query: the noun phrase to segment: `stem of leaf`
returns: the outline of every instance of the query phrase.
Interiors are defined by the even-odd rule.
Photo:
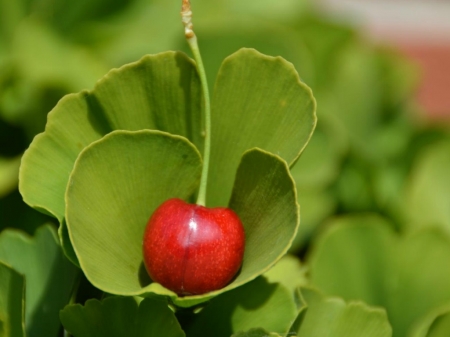
[[[196,203],[199,205],[205,206],[206,202],[206,194],[209,165],[211,141],[211,120],[210,103],[209,90],[206,75],[198,45],[196,36],[192,29],[191,17],[192,13],[190,9],[190,5],[189,0],[183,0],[182,15],[182,19],[185,26],[185,36],[196,62],[198,74],[199,74],[202,90],[204,102],[205,126],[205,137],[204,146],[203,165],[199,190]]]

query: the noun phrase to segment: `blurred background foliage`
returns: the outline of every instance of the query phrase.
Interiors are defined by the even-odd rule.
[[[394,50],[372,44],[349,25],[338,23],[320,14],[310,2],[285,0],[282,4],[267,1],[263,2],[215,1],[199,1],[195,3],[195,22],[211,87],[223,59],[241,47],[251,47],[269,55],[280,55],[294,64],[304,82],[311,87],[318,102],[318,127],[308,148],[293,170],[298,188],[302,212],[301,232],[291,251],[297,251],[305,246],[317,228],[329,215],[353,212],[379,212],[392,218],[396,227],[401,228],[410,217],[406,204],[416,202],[425,186],[415,186],[426,178],[412,179],[413,165],[415,177],[426,174],[418,172],[429,156],[417,156],[425,147],[448,137],[445,128],[428,126],[418,119],[414,96],[419,77],[416,67]],[[64,94],[92,88],[96,81],[110,69],[139,59],[143,55],[172,49],[188,51],[180,32],[179,3],[156,0],[122,0],[111,3],[104,0],[68,2],[60,0],[9,1],[3,0],[1,4],[0,65],[0,182],[1,227],[20,227],[31,233],[46,219],[22,204],[16,186],[20,156],[35,135],[44,129],[47,114]],[[438,207],[433,201],[429,207]]]
[[[388,227],[399,235],[424,227],[441,227],[440,235],[446,236],[450,230],[450,136],[448,123],[434,124],[427,120],[414,99],[420,78],[417,67],[394,49],[381,46],[369,41],[352,26],[333,20],[319,12],[311,1],[281,0],[277,1],[199,0],[193,2],[195,25],[211,87],[223,58],[242,47],[251,47],[269,55],[280,55],[294,64],[304,82],[312,88],[318,103],[318,125],[310,144],[292,170],[297,186],[301,213],[300,230],[290,252],[301,258],[308,257],[318,235],[336,225],[333,219],[371,213],[385,219]],[[47,114],[63,95],[91,88],[108,70],[139,59],[145,54],[173,50],[188,50],[183,38],[179,14],[180,2],[163,0],[81,0],[75,1],[53,0],[0,0],[0,228],[18,228],[32,234],[42,223],[55,221],[33,210],[23,203],[16,186],[21,155],[36,134],[44,130]],[[338,290],[329,292],[350,299],[364,299],[370,304],[388,306],[395,305],[352,294],[341,294]],[[327,291],[327,277],[316,276],[321,287]],[[409,323],[401,322],[401,336]],[[315,258],[316,269],[326,268]],[[303,268],[301,285],[305,276]]]

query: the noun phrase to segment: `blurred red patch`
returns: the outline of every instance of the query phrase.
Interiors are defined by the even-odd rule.
[[[401,42],[398,47],[407,55],[413,59],[418,64],[422,71],[422,77],[418,92],[418,98],[419,102],[431,117],[440,119],[445,117],[450,119],[450,44],[434,45],[421,44],[409,45]]]

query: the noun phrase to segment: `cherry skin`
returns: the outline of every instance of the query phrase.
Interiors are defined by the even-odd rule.
[[[189,204],[179,199],[169,199],[157,208],[149,220],[143,237],[143,249],[144,263],[149,274],[153,281],[157,282],[181,296],[202,294],[222,288],[230,282],[241,266],[245,244],[245,235],[243,226],[239,218],[231,209],[219,207],[214,209],[194,204]]]

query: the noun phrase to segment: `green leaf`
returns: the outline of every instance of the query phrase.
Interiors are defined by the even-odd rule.
[[[300,13],[308,8],[309,4],[308,2],[300,2],[293,0],[285,0],[275,3],[269,0],[255,1],[246,1],[230,0],[224,2],[232,9],[247,18],[252,18],[254,16],[258,19],[271,21],[275,19],[278,21],[284,21],[297,20]]]
[[[202,148],[200,113],[201,109],[200,86],[194,63],[184,54],[173,52],[167,52],[162,54],[145,56],[139,61],[111,71],[99,82],[93,90],[65,96],[49,114],[45,132],[36,137],[23,157],[20,175],[19,188],[26,203],[42,212],[53,215],[61,222],[64,218],[65,208],[64,195],[69,176],[78,155],[84,148],[113,130],[121,129],[127,130],[157,129],[188,137],[198,148]]]
[[[292,253],[296,253],[308,243],[320,229],[320,227],[327,218],[333,214],[336,208],[337,200],[330,190],[305,190],[300,187],[297,187],[298,193],[298,202],[301,206],[301,217],[299,229],[292,245],[289,251]],[[291,171],[294,177],[295,173]]]
[[[260,277],[255,280],[243,286],[221,295],[213,299],[196,316],[186,330],[187,336],[208,336],[227,337],[234,333],[241,331],[245,331],[252,328],[259,327],[269,331],[273,331],[282,335],[288,332],[297,315],[297,310],[292,296],[288,290],[280,284],[269,284],[265,278]]]
[[[286,255],[277,262],[278,263],[263,275],[272,283],[280,283],[284,286],[291,291],[292,295],[296,291],[297,287],[304,286],[309,282],[306,276],[306,268],[302,266],[300,260],[296,256],[292,255]]]
[[[314,131],[314,133],[307,147],[299,159],[291,169],[291,173],[295,181],[298,192],[298,201],[301,206],[302,211],[301,218],[301,224],[295,240],[290,251],[294,253],[299,251],[312,237],[321,223],[334,212],[337,203],[336,198],[329,190],[330,185],[337,179],[341,169],[341,162],[347,150],[347,145],[341,131],[337,127],[330,118],[324,118],[320,117],[320,122]]]
[[[59,237],[62,249],[65,255],[72,263],[78,267],[80,267],[79,262],[71,242],[70,237],[65,219],[63,221],[60,225],[58,232],[59,233]]]
[[[418,156],[408,183],[404,210],[408,220],[408,225],[417,228],[432,225],[440,225],[450,233],[450,155],[450,141],[446,140],[438,143],[429,147]]]
[[[211,159],[207,197],[208,206],[221,206],[226,205],[232,192],[233,180],[241,157],[244,152],[252,148],[257,147],[278,155],[290,164],[294,163],[308,142],[316,123],[315,109],[316,105],[310,89],[301,82],[293,66],[280,57],[271,57],[263,55],[252,49],[242,49],[226,59],[223,63],[217,78],[212,102]]]
[[[105,299],[101,302],[95,299],[91,299],[87,301],[84,307],[79,304],[71,305],[65,307],[60,314],[61,321],[67,331],[75,337],[121,337],[125,336],[134,337],[155,337],[159,336],[176,337],[181,337],[185,336],[173,313],[169,308],[165,300],[149,299],[145,299],[138,305],[132,297],[110,297]]]
[[[9,77],[8,82],[10,82],[0,94],[1,115],[10,122],[22,127],[30,139],[44,129],[47,114],[64,94],[74,92],[93,87],[97,79],[107,72],[108,67],[104,64],[87,49],[69,42],[48,25],[48,21],[38,19],[39,13],[22,19],[12,35],[13,40],[9,52],[11,56],[11,64],[8,68]],[[44,7],[49,10],[48,6],[31,6],[35,9]],[[48,17],[49,13],[45,10],[44,16]]]
[[[266,55],[278,55],[293,63],[302,80],[310,78],[313,70],[311,65],[313,61],[310,53],[305,46],[299,40],[297,35],[285,27],[272,25],[260,25],[261,18],[250,17],[239,10],[239,14],[233,7],[233,17],[235,21],[230,26],[230,16],[223,13],[228,9],[219,10],[215,3],[214,10],[220,14],[211,19],[211,7],[209,7],[208,13],[205,13],[206,22],[196,21],[196,28],[202,29],[201,36],[201,51],[204,64],[208,77],[208,82],[212,88],[221,65],[224,59],[230,55],[243,47],[253,48]],[[235,20],[237,16],[241,17],[246,20]],[[253,29],[255,24],[258,24],[258,30]],[[231,5],[229,1],[224,2],[227,6]],[[184,49],[188,47],[183,43]],[[259,2],[254,3],[260,6]],[[195,15],[199,19],[200,15]]]
[[[275,333],[270,333],[264,329],[262,328],[254,328],[244,332],[239,332],[232,335],[231,337],[281,337],[279,334]]]
[[[398,331],[406,331],[410,324],[431,310],[441,306],[450,302],[450,270],[447,268],[450,263],[450,238],[448,234],[437,228],[427,228],[416,232],[404,238],[399,246],[397,265],[399,271],[397,292],[394,298],[391,294],[391,304],[387,307],[394,329],[398,326]],[[405,308],[404,303],[409,303]]]
[[[22,156],[18,156],[10,159],[0,157],[0,198],[6,195],[17,187],[18,179],[18,175],[21,157]]]
[[[116,15],[107,20],[103,20],[94,24],[91,23],[84,28],[84,37],[92,47],[98,55],[106,59],[112,64],[121,64],[140,57],[141,55],[157,53],[167,50],[180,50],[179,45],[187,44],[180,34],[180,18],[178,14],[180,5],[178,2],[166,2],[158,0],[151,0],[149,1],[135,1],[134,7],[127,11],[121,11],[120,15]],[[202,16],[197,10],[198,6],[195,6],[196,28],[198,28],[198,21]],[[151,35],[151,43],[141,43],[149,38]],[[91,33],[95,31],[95,36]],[[163,30],[165,34],[160,34]],[[207,14],[211,14],[209,10]]]
[[[254,149],[245,153],[239,166],[229,206],[238,214],[244,226],[246,235],[246,245],[241,272],[233,282],[225,289],[238,286],[247,282],[270,269],[280,258],[284,256],[292,243],[298,228],[299,220],[299,213],[295,185],[286,162],[279,157],[259,149]]]
[[[373,141],[374,135],[379,128],[382,121],[382,116],[381,112],[382,106],[381,93],[383,88],[377,63],[376,54],[364,44],[354,42],[339,45],[339,51],[332,50],[333,62],[329,62],[329,73],[324,73],[326,86],[325,90],[317,91],[316,95],[321,107],[320,113],[326,115],[331,118],[335,116],[346,131],[345,133],[351,142],[352,149],[365,158],[371,158],[373,150]]]
[[[291,171],[296,183],[298,189],[303,191],[322,190],[331,184],[338,176],[340,172],[340,166],[342,158],[345,153],[346,149],[342,141],[336,140],[340,138],[340,134],[334,125],[327,118],[321,119],[305,150]]]
[[[70,238],[81,267],[91,282],[101,289],[115,294],[132,295],[155,293],[172,296],[176,304],[183,306],[194,305],[222,292],[242,285],[268,270],[289,249],[298,227],[298,208],[294,184],[283,159],[260,151],[250,151],[244,158],[230,204],[244,222],[248,239],[242,270],[233,283],[226,288],[206,296],[177,298],[174,293],[148,281],[139,279],[141,264],[140,244],[143,227],[152,211],[168,197],[181,196],[188,197],[194,190],[197,176],[188,177],[199,163],[197,152],[194,156],[198,162],[185,169],[185,186],[174,186],[181,181],[179,171],[167,169],[174,158],[154,160],[154,152],[143,157],[140,141],[130,140],[132,160],[122,159],[130,150],[106,137],[89,148],[90,144],[116,129],[138,130],[144,128],[155,128],[186,136],[201,149],[203,142],[201,134],[201,105],[200,90],[194,64],[182,54],[166,53],[155,56],[149,56],[136,63],[111,72],[92,91],[65,96],[50,114],[45,132],[36,138],[24,156],[20,179],[20,188],[26,202],[40,210],[56,216],[62,224],[60,235],[67,255],[73,260],[63,221],[65,215]],[[292,66],[282,59],[263,56],[252,50],[243,50],[226,61],[219,77],[216,109],[220,108],[228,98],[233,107],[248,113],[249,122],[258,120],[265,131],[246,135],[247,142],[233,154],[234,167],[226,172],[226,176],[216,176],[217,182],[231,183],[224,191],[224,195],[231,192],[231,184],[243,152],[249,148],[259,144],[271,151],[282,154],[290,163],[294,162],[306,144],[315,126],[315,102],[309,89],[300,82]],[[237,100],[233,96],[234,80],[230,83],[230,77],[239,75],[238,80],[254,81],[252,75],[265,73],[260,79],[271,79],[276,88],[260,87],[268,101],[255,96],[254,89],[245,89],[254,103],[250,108],[245,98]],[[63,197],[63,190],[67,187],[68,175],[73,169],[72,181],[67,193],[67,207],[74,207],[68,212]],[[157,195],[147,190],[153,183],[162,194]],[[274,127],[274,137],[266,137],[265,132]],[[130,169],[130,163],[134,161],[140,165],[136,170]],[[116,214],[119,208],[123,213],[110,221],[111,214]],[[212,151],[225,155],[219,146]],[[189,147],[187,158],[196,151]],[[220,162],[212,162],[213,167],[221,167]],[[144,158],[151,158],[150,163],[143,163]],[[293,147],[286,137],[292,136]],[[83,157],[74,168],[75,160]],[[111,251],[111,243],[118,248]],[[92,189],[96,184],[103,189]],[[144,205],[146,198],[153,201]],[[114,268],[123,269],[119,274]],[[140,193],[147,197],[139,199]],[[243,65],[247,70],[241,73]],[[220,123],[221,117],[213,123]],[[126,245],[116,245],[117,241]],[[135,173],[134,179],[128,176]],[[178,179],[167,178],[172,175]]]
[[[0,260],[10,265],[26,277],[26,304],[25,317],[27,336],[57,336],[60,325],[58,313],[69,301],[79,270],[73,266],[64,256],[59,245],[56,232],[49,224],[39,228],[36,232],[34,238],[15,230],[5,230],[0,235]]]
[[[357,337],[361,336],[368,337],[388,337],[392,336],[392,329],[389,323],[385,310],[372,308],[361,302],[357,302],[345,303],[342,299],[336,298],[326,298],[311,290],[304,289],[302,292],[307,302],[307,306],[306,310],[300,313],[301,322],[297,322],[300,326],[295,331],[298,337]]]
[[[0,262],[0,330],[1,336],[10,337],[25,337],[24,329],[25,330],[24,322],[25,286],[24,277],[13,269],[6,265]]]
[[[20,21],[25,14],[25,9],[23,5],[22,1],[17,1],[11,2],[2,0],[0,3],[1,12],[0,29],[0,45],[5,39],[5,45],[9,44],[12,37]]]
[[[436,319],[433,323],[428,332],[427,337],[437,337],[448,336],[450,333],[450,314],[448,311],[446,314],[438,317]]]
[[[336,65],[342,52],[349,44],[354,42],[356,34],[350,26],[343,25],[342,22],[338,23],[330,21],[319,15],[315,14],[315,11],[310,11],[305,15],[293,22],[297,35],[297,40],[306,46],[314,63],[310,67],[314,77],[307,82],[312,84],[313,90],[318,91],[322,90],[324,87],[327,92],[330,85],[341,80],[335,73],[339,70]]]
[[[354,300],[362,300],[371,305],[383,306],[388,299],[384,297],[383,287],[388,281],[389,261],[395,254],[394,248],[397,241],[393,232],[385,220],[377,216],[356,215],[336,219],[327,224],[329,230],[319,238],[316,242],[308,263],[311,267],[311,281],[327,294],[341,296],[345,299]],[[370,239],[370,244],[366,241]]]
[[[366,161],[362,160],[358,160],[355,156],[350,156],[343,164],[340,170],[340,175],[336,185],[334,188],[336,194],[337,194],[339,205],[344,212],[361,212],[374,209],[373,189],[371,185],[371,175],[373,166]]]
[[[14,47],[12,51],[15,56],[16,65],[20,74],[23,78],[22,81],[31,84],[35,90],[40,86],[57,85],[71,91],[77,91],[89,88],[93,86],[98,78],[104,74],[107,70],[106,66],[100,62],[89,51],[69,42],[63,38],[53,29],[43,21],[39,21],[32,17],[22,20],[14,35]]]
[[[37,8],[38,14],[40,8],[44,13],[40,15],[44,15],[47,14],[49,21],[52,21],[59,31],[71,33],[72,31],[81,26],[84,22],[101,21],[105,20],[110,15],[126,10],[127,6],[136,1],[134,0],[119,0],[112,3],[106,0],[93,0],[95,1],[84,0],[73,2],[68,2],[59,0],[52,3],[52,6],[41,6]]]
[[[311,281],[327,294],[341,296],[347,300],[362,300],[369,304],[385,307],[392,324],[394,336],[405,336],[412,331],[414,324],[432,309],[442,306],[450,301],[450,272],[447,267],[450,263],[450,237],[444,232],[435,228],[427,228],[399,238],[382,218],[363,216],[350,216],[337,219],[330,224],[330,229],[318,240],[310,259]]]
[[[89,280],[97,287],[109,293],[124,295],[136,295],[148,292],[157,292],[174,295],[174,293],[154,283],[149,285],[148,277],[142,262],[142,240],[145,227],[150,216],[161,203],[170,198],[187,199],[197,188],[201,171],[201,158],[195,147],[184,138],[157,131],[145,130],[141,131],[115,131],[87,147],[80,155],[71,174],[66,196],[66,221],[72,243],[82,269]]]
[[[419,65],[415,63],[412,59],[407,58],[404,54],[393,48],[382,46],[381,49],[377,47],[376,55],[382,71],[384,88],[384,99],[390,107],[397,106],[412,98],[416,94],[416,90],[420,81],[420,72]]]
[[[450,308],[449,304],[431,311],[415,324],[411,331],[410,337],[435,337],[446,336],[450,335]]]

